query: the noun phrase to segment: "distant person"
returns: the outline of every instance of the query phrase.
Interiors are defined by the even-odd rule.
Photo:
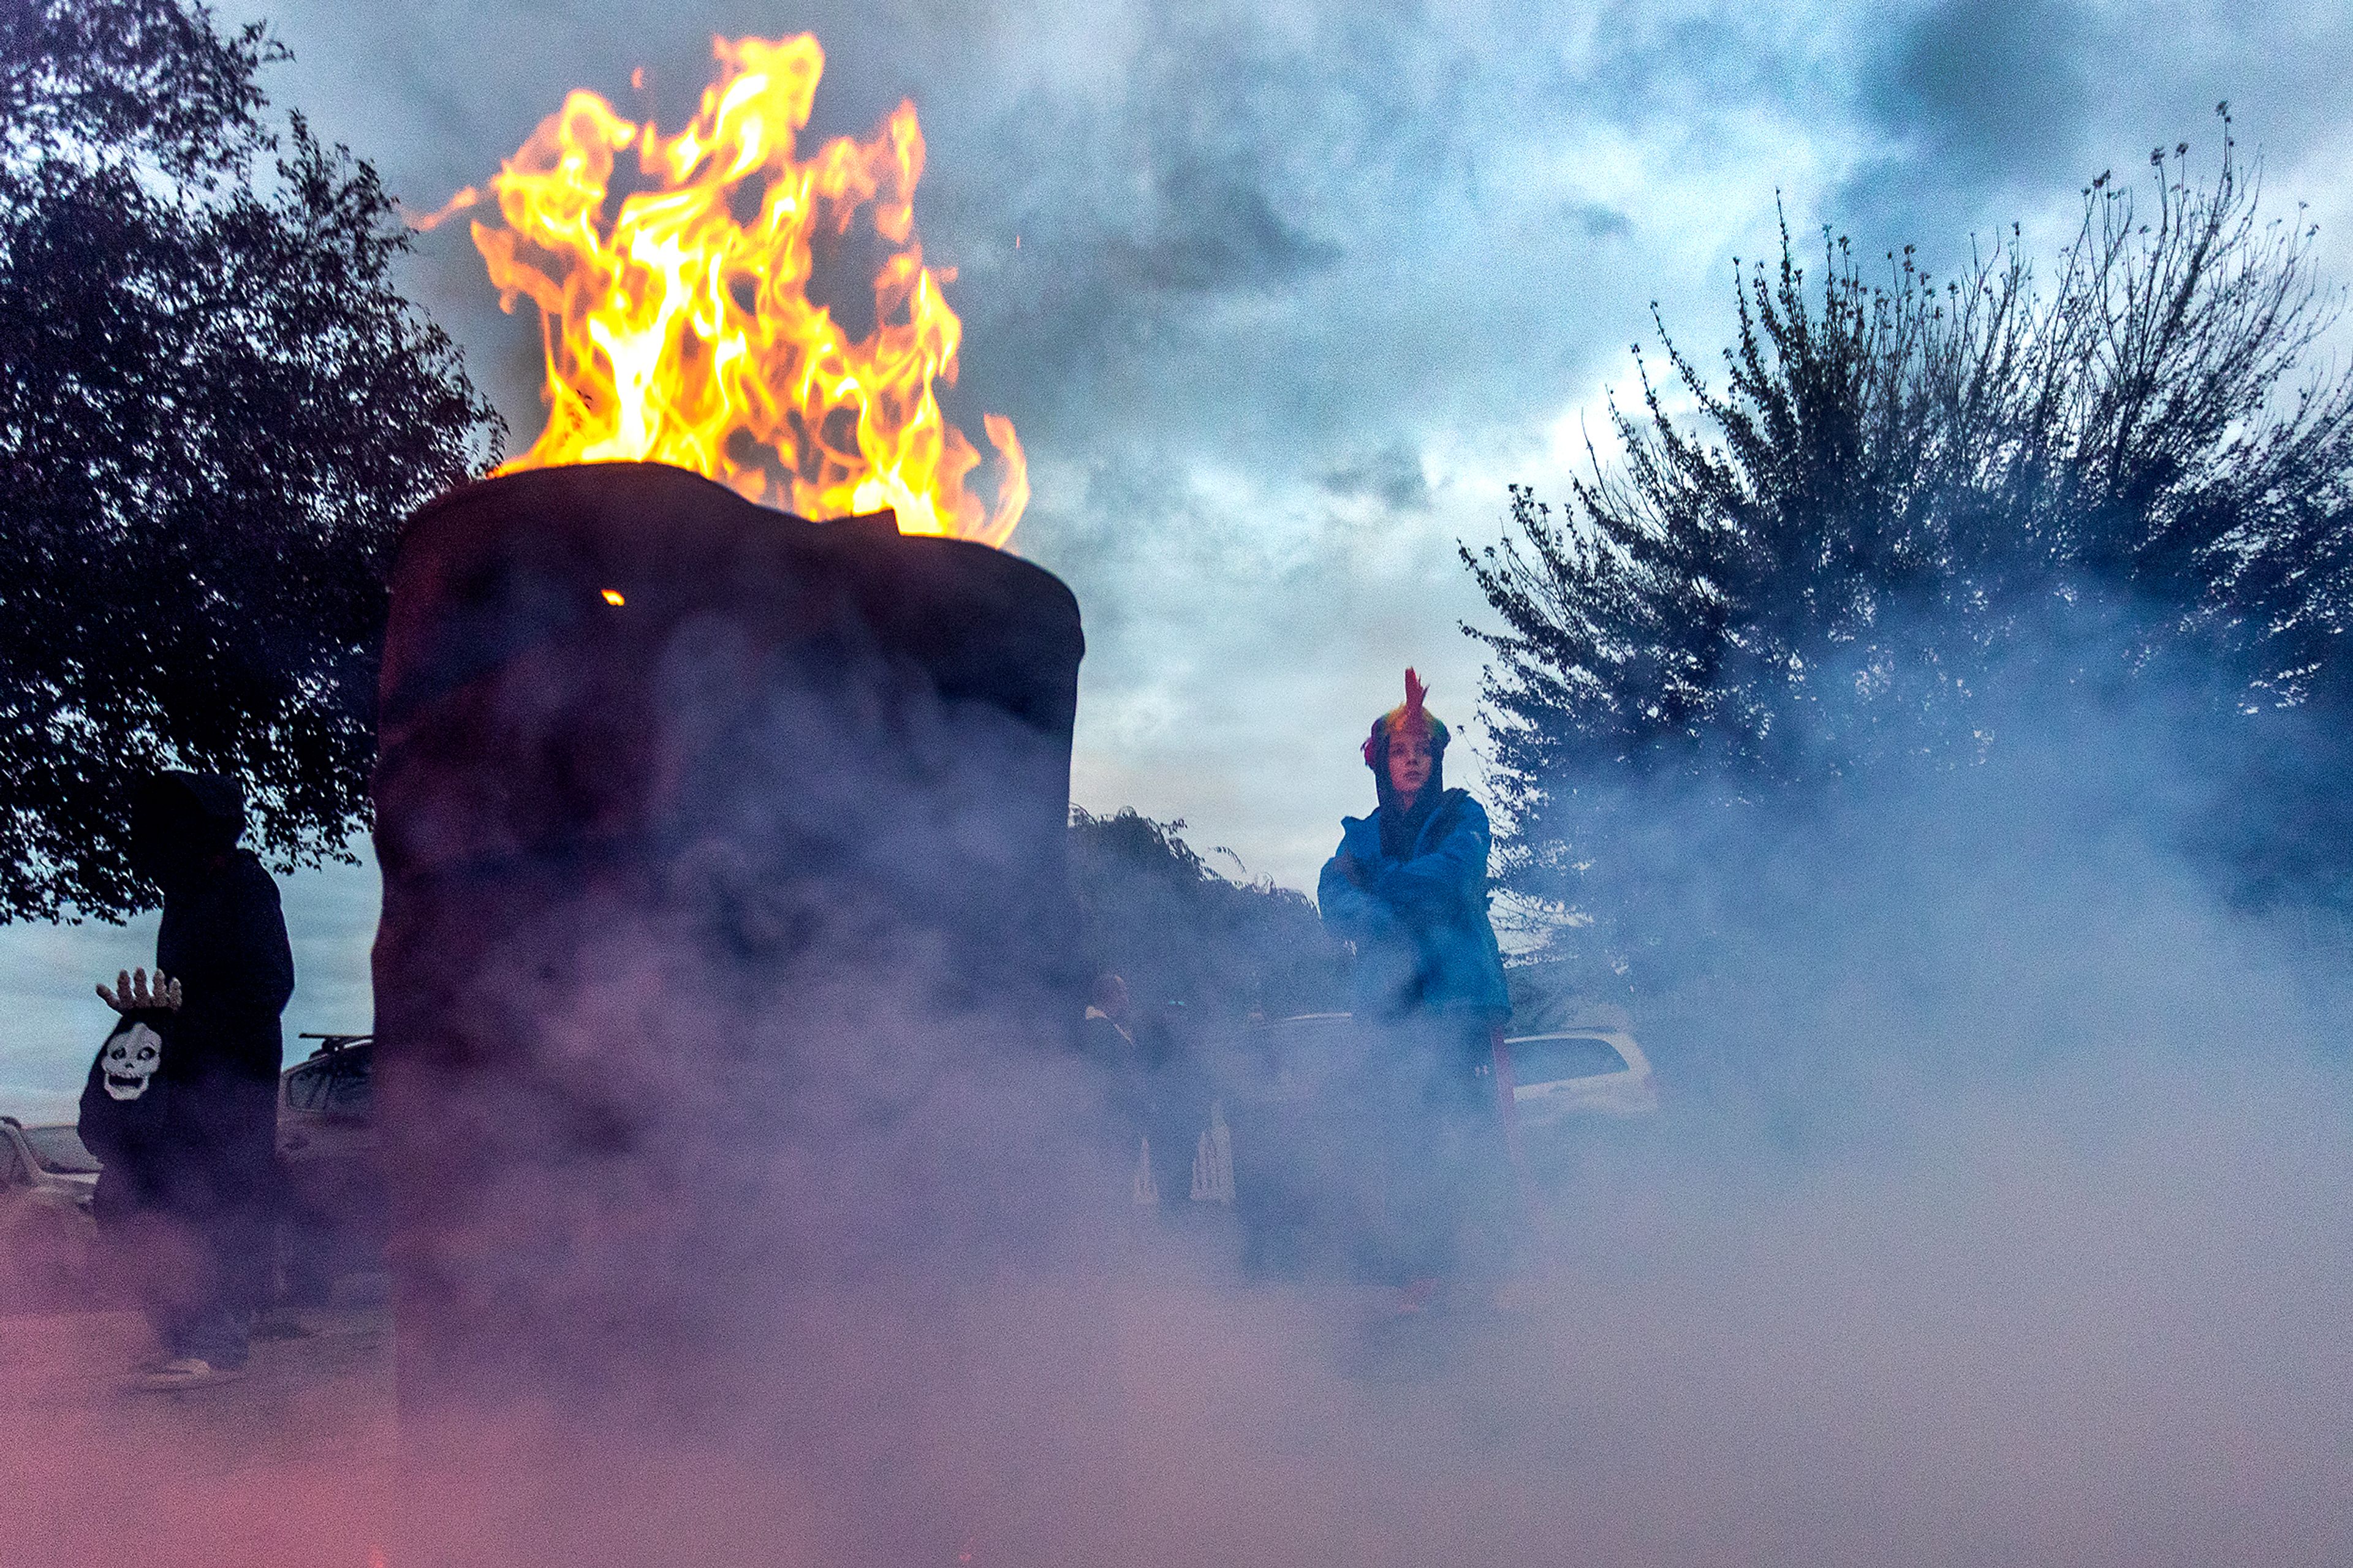
[[[1319,879],[1318,900],[1326,927],[1356,946],[1354,1014],[1377,1042],[1389,1149],[1387,1252],[1400,1284],[1399,1310],[1419,1311],[1466,1268],[1500,1267],[1509,1222],[1512,1174],[1492,1068],[1509,1005],[1500,950],[1487,914],[1490,826],[1483,809],[1463,790],[1444,787],[1441,764],[1451,732],[1424,705],[1426,690],[1411,668],[1405,672],[1405,702],[1375,721],[1361,754],[1375,778],[1377,807],[1365,818],[1345,818],[1342,842]]]
[[[1192,1189],[1192,1164],[1207,1102],[1195,1089],[1181,1034],[1182,1005],[1172,1001],[1152,1015],[1139,1015],[1124,978],[1107,971],[1096,977],[1081,1027],[1085,1054],[1103,1071],[1117,1137],[1131,1160],[1130,1196],[1138,1207],[1157,1207],[1165,1197],[1185,1198]]]
[[[1188,1200],[1194,1188],[1194,1164],[1199,1137],[1208,1125],[1210,1093],[1204,1073],[1189,1010],[1182,1000],[1170,998],[1134,1026],[1148,1078],[1146,1124],[1154,1179],[1164,1195],[1180,1205]]]
[[[1140,1208],[1158,1205],[1160,1184],[1151,1142],[1156,1090],[1155,1066],[1139,1042],[1130,990],[1123,975],[1106,971],[1095,978],[1082,1024],[1082,1042],[1087,1056],[1103,1072],[1117,1143],[1134,1159],[1130,1186],[1131,1200]]]
[[[153,987],[126,975],[97,994],[120,1014],[152,1024],[161,1055],[142,1089],[160,1096],[160,1110],[125,1169],[106,1164],[95,1205],[101,1226],[126,1247],[164,1356],[142,1382],[158,1388],[191,1386],[237,1375],[248,1361],[251,1320],[267,1295],[275,1182],[275,1118],[282,1048],[280,1016],[295,985],[291,955],[276,886],[256,856],[237,847],[246,824],[239,786],[221,776],[174,771],[148,781],[133,801],[129,850],[133,866],[164,893]],[[85,1104],[109,1087],[97,1068]]]
[[[1118,1066],[1136,1061],[1136,1042],[1130,1023],[1132,1003],[1129,989],[1123,976],[1107,971],[1098,975],[1092,986],[1082,1026],[1082,1038],[1089,1055],[1104,1066]]]

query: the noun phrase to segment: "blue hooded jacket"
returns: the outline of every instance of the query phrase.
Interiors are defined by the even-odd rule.
[[[1487,915],[1487,864],[1492,835],[1486,814],[1464,789],[1446,790],[1419,833],[1408,858],[1390,858],[1382,848],[1381,819],[1387,805],[1364,818],[1345,818],[1338,852],[1322,869],[1317,896],[1324,924],[1337,936],[1356,944],[1356,1011],[1359,1018],[1393,1019],[1416,1010],[1442,1009],[1508,1014],[1509,1001],[1498,944]],[[1362,885],[1342,870],[1341,857],[1354,858]]]

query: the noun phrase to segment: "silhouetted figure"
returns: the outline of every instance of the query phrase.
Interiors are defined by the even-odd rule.
[[[1156,1205],[1160,1196],[1155,1154],[1148,1146],[1155,1087],[1153,1067],[1139,1042],[1135,1029],[1130,990],[1122,975],[1106,971],[1095,978],[1081,1026],[1082,1049],[1103,1075],[1114,1142],[1132,1163],[1131,1196],[1138,1206]]]
[[[1108,1068],[1120,1068],[1136,1061],[1136,1043],[1130,1024],[1132,997],[1123,976],[1108,972],[1096,976],[1082,1025],[1082,1040],[1090,1058]]]
[[[1182,1005],[1173,1002],[1149,1013],[1138,1013],[1124,977],[1105,971],[1095,981],[1080,1030],[1083,1050],[1103,1072],[1115,1138],[1129,1163],[1131,1197],[1139,1207],[1184,1203],[1191,1194],[1198,1138],[1207,1121],[1207,1094],[1197,1082],[1182,1021]]]
[[[1145,1124],[1150,1145],[1152,1171],[1165,1203],[1180,1208],[1191,1199],[1198,1142],[1208,1124],[1209,1096],[1189,1015],[1183,1001],[1171,999],[1135,1021],[1134,1029],[1147,1076]]]
[[[246,826],[243,796],[233,780],[172,771],[143,785],[132,806],[131,851],[132,861],[164,894],[155,957],[156,988],[178,1004],[158,1011],[155,994],[126,976],[98,993],[128,1019],[143,1020],[160,1038],[160,1058],[143,1091],[161,1096],[160,1113],[119,1160],[107,1160],[95,1203],[100,1223],[132,1253],[142,1300],[166,1359],[146,1380],[153,1386],[185,1386],[236,1373],[247,1360],[251,1317],[267,1298],[275,1177],[275,1114],[282,1047],[280,1016],[294,986],[292,961],[277,889],[256,856],[236,846]]]

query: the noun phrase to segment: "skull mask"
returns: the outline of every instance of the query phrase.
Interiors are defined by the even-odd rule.
[[[157,1034],[142,1023],[133,1023],[107,1040],[100,1063],[106,1092],[116,1100],[132,1100],[142,1096],[160,1063],[163,1041]]]

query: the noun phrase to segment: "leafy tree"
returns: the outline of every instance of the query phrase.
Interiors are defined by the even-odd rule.
[[[340,147],[322,147],[299,116],[273,132],[257,75],[286,53],[259,25],[225,36],[203,5],[168,0],[0,0],[0,919],[124,916],[153,900],[121,853],[128,789],[141,774],[174,764],[233,773],[247,784],[259,847],[284,868],[337,854],[364,813],[386,552],[406,511],[478,468],[498,441],[497,416],[463,374],[454,345],[396,293],[391,270],[407,241],[375,171]]]
[[[1096,969],[1120,973],[1140,1004],[1181,1003],[1204,1020],[1230,1021],[1257,1007],[1274,1016],[1343,1005],[1342,951],[1326,935],[1312,900],[1269,880],[1238,883],[1217,874],[1182,837],[1183,821],[1161,823],[1127,809],[1105,816],[1073,808],[1070,841],[1071,875],[1081,914],[1083,947]]]
[[[1820,283],[1810,288],[1784,226],[1778,268],[1758,264],[1736,277],[1736,333],[1719,387],[1668,338],[1665,357],[1697,411],[1678,418],[1641,360],[1640,415],[1611,405],[1623,466],[1591,465],[1563,515],[1516,486],[1504,542],[1462,557],[1501,621],[1486,680],[1507,889],[1554,910],[1595,904],[1597,884],[1623,891],[1631,786],[1738,806],[1802,797],[1892,759],[1950,767],[1983,758],[2021,681],[2134,681],[2156,667],[2225,671],[2215,711],[2235,717],[2353,700],[2353,666],[2342,650],[2353,580],[2353,373],[2289,387],[2338,307],[2314,270],[2310,229],[2260,216],[2258,188],[2232,147],[2225,105],[2223,157],[2211,185],[2189,183],[2186,144],[2151,154],[2153,192],[2138,198],[2105,174],[2085,189],[2083,226],[2042,284],[2017,233],[1939,288],[1906,247],[1874,283],[1843,241],[1827,238]]]

